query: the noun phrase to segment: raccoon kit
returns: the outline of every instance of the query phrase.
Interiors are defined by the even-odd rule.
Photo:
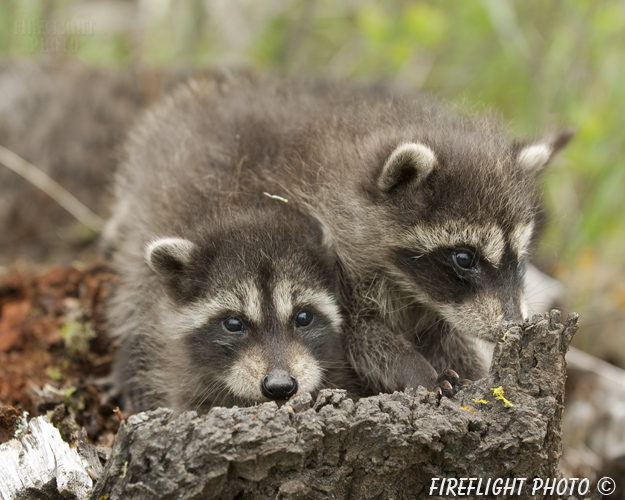
[[[511,142],[497,119],[451,109],[434,100],[362,86],[268,81],[252,83],[233,80],[227,85],[208,80],[194,80],[174,94],[158,113],[173,128],[183,115],[185,129],[194,129],[198,135],[218,138],[223,173],[228,165],[236,165],[237,189],[252,191],[260,184],[304,205],[308,213],[323,222],[331,236],[341,271],[341,302],[347,312],[344,331],[348,356],[358,374],[374,390],[394,390],[416,385],[424,380],[422,353],[438,372],[451,366],[463,377],[478,379],[486,373],[481,340],[496,340],[506,324],[522,321],[526,314],[522,277],[538,233],[540,208],[537,178],[541,170],[569,140],[572,132],[565,131],[531,141]]]
[[[236,170],[237,164],[228,162],[219,143],[205,135],[199,139],[180,114],[172,123],[164,119],[158,108],[144,118],[129,141],[125,159],[116,178],[116,205],[104,235],[121,280],[108,314],[114,334],[121,340],[113,377],[125,408],[136,412],[166,405],[180,412],[189,409],[206,410],[215,405],[247,405],[269,400],[284,400],[297,393],[315,391],[323,387],[350,387],[351,379],[346,365],[341,335],[342,319],[336,294],[338,284],[335,257],[320,222],[297,211],[294,204],[257,192],[241,192],[235,179],[222,173]]]

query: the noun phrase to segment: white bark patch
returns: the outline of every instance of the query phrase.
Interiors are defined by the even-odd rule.
[[[0,497],[4,500],[14,499],[29,489],[40,489],[55,480],[59,494],[65,498],[86,499],[91,491],[93,482],[87,471],[88,464],[84,462],[76,450],[63,441],[58,430],[51,424],[47,417],[39,417],[30,421],[28,428],[28,433],[19,440],[13,440],[0,446]]]

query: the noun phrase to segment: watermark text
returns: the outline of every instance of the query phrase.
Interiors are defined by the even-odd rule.
[[[586,495],[590,490],[590,483],[589,479],[573,478],[549,478],[545,479],[537,478],[532,479],[522,478],[470,478],[432,478],[429,490],[429,496],[441,496],[450,498],[468,496],[482,496],[495,495],[516,496],[539,495],[543,496],[560,495]],[[607,477],[600,480],[597,487],[604,496],[614,491],[614,481]]]

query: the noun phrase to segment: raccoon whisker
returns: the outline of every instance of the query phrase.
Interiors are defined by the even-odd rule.
[[[244,407],[255,406],[253,405],[260,403],[258,402],[253,402],[237,395],[231,394],[230,395],[230,399],[227,404],[229,406],[233,406],[235,405],[240,407]],[[221,403],[225,405],[224,401]]]
[[[342,368],[347,368],[351,366],[347,361],[319,361],[319,366],[324,370]]]
[[[409,334],[415,335],[420,342],[423,337],[427,335],[429,331],[445,321],[438,315],[430,311],[425,310],[419,317],[416,325],[411,325],[412,327],[408,332],[404,332],[404,335]],[[423,325],[430,324],[426,327]]]
[[[229,406],[229,400],[227,403],[225,395],[229,395],[229,389],[224,385],[214,396],[209,407],[213,408],[216,406]],[[233,397],[234,401],[238,401],[236,397]]]
[[[347,388],[343,387],[335,381],[330,378],[324,376],[321,381],[318,388],[310,393],[313,394],[313,398],[316,399],[316,392],[317,394],[320,389],[345,389]]]
[[[196,411],[199,411],[200,409],[212,394],[212,401],[211,408],[214,404],[214,402],[218,400],[224,390],[227,390],[227,386],[223,381],[219,380],[214,380],[201,394],[194,398],[194,401],[197,401],[195,408]]]
[[[215,390],[215,388],[223,384],[223,381],[218,378],[212,378],[208,384],[204,378],[198,376],[191,367],[186,367],[182,373],[183,377],[181,377],[182,381],[179,385],[178,391],[183,392],[188,392],[188,388],[192,387],[194,388],[189,397],[194,401],[205,398],[206,394]]]
[[[335,388],[331,386],[333,386],[336,385],[328,378],[324,376],[321,379],[319,386],[319,390],[321,388]]]
[[[545,288],[528,295],[526,295],[526,300],[530,299],[534,299],[534,297],[539,297],[544,294],[544,292],[549,290],[553,287],[548,287],[550,288]],[[549,297],[544,300],[539,302],[544,302],[548,304],[553,304],[554,301],[552,297]],[[555,288],[558,288],[558,285],[554,285]],[[533,303],[537,303],[535,302],[532,300]]]
[[[428,336],[429,333],[436,330],[439,325],[445,325],[445,321],[442,319],[438,319],[426,327],[422,328],[419,327],[416,331],[418,332],[416,336],[420,345],[423,342],[424,338]]]
[[[553,283],[547,286],[541,286],[546,280],[542,281],[538,281],[534,284],[533,288],[529,290],[525,290],[526,298],[530,298],[539,294],[543,290],[549,290],[555,288],[563,286],[559,283]]]
[[[207,397],[211,394],[215,394],[222,390],[225,386],[225,383],[219,379],[213,381],[208,385],[200,391],[196,392],[195,399],[205,401],[206,397]]]
[[[207,408],[209,410],[213,408],[218,405],[218,395],[220,394],[223,389],[219,389],[221,390],[210,399],[210,403]],[[199,401],[196,406],[196,411],[200,411],[200,409],[202,409],[208,398],[208,396],[206,396],[206,397]]]

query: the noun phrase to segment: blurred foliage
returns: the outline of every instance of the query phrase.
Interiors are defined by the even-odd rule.
[[[450,100],[497,109],[510,124],[512,133],[523,137],[569,125],[579,130],[576,138],[544,176],[545,201],[552,219],[539,254],[544,262],[558,263],[553,271],[566,281],[590,263],[606,269],[616,268],[623,283],[625,231],[625,140],[625,3],[620,0],[423,0],[347,0],[343,2],[328,0],[190,0],[178,3],[171,0],[133,1],[3,0],[0,4],[0,53],[10,57],[32,56],[44,51],[63,52],[99,65],[151,64],[160,65],[250,65],[288,74],[303,73],[367,80],[392,77],[411,87],[432,92]],[[49,27],[41,28],[41,20],[69,21],[75,25],[72,34],[58,34]],[[617,303],[623,305],[624,288],[608,286]],[[585,281],[580,287],[597,290]],[[583,310],[585,305],[579,302],[573,306]],[[71,39],[69,44],[52,42]]]

